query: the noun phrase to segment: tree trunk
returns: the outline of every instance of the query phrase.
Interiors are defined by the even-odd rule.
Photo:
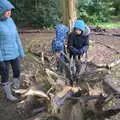
[[[62,5],[61,3],[62,7],[63,19],[62,20],[64,24],[70,26],[68,27],[72,28],[72,24],[73,26],[75,19],[76,21],[76,0],[61,0]]]

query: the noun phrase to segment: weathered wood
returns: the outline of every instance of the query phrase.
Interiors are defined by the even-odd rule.
[[[101,64],[95,66],[98,68],[103,68],[110,69],[120,64],[120,60],[116,60],[118,61],[115,61],[109,64]]]
[[[62,98],[63,97],[70,91],[72,91],[74,93],[78,92],[78,91],[82,89],[79,87],[75,87],[65,86],[63,89],[63,90],[56,94],[57,96]]]
[[[115,115],[120,112],[120,108],[119,107],[115,109],[103,110],[103,107],[105,102],[107,98],[104,97],[100,95],[101,96],[90,96],[86,97],[88,96],[79,97],[80,99],[75,100],[77,101],[72,101],[75,99],[71,100],[73,99],[69,100],[71,99],[66,100],[62,108],[61,109],[60,115],[59,115],[62,120],[67,120],[65,119],[74,120],[87,120],[85,119],[94,120],[105,120],[105,118],[109,118],[111,116]]]
[[[119,63],[120,65],[120,60],[118,60],[108,65],[108,68],[111,68],[118,65]]]
[[[33,116],[35,114],[41,113],[39,112],[43,112],[47,109],[45,107],[42,107],[34,109],[32,111]]]
[[[47,69],[45,69],[47,74],[50,75],[51,75],[57,78],[59,77],[57,73],[54,72],[49,69],[45,68]]]
[[[107,75],[104,80],[104,84],[106,85],[113,90],[113,91],[118,93],[119,95],[120,93],[120,80],[118,79],[113,79],[112,76],[108,75]]]
[[[20,34],[25,34],[38,33],[49,33],[51,34],[55,31],[53,29],[49,30],[37,29],[33,29],[29,28],[31,29],[27,28],[29,29],[20,29],[18,30]]]
[[[47,79],[49,83],[53,86],[58,86],[56,85],[65,86],[65,79],[64,81],[65,78],[60,76],[56,73],[52,71],[51,70],[46,68],[46,72],[48,76],[48,79]]]
[[[19,95],[27,93],[28,90],[26,89],[21,89],[17,90],[13,89],[13,91],[17,94],[21,94]]]
[[[24,97],[31,96],[35,96],[45,98],[48,100],[50,100],[50,99],[47,94],[42,91],[38,90],[34,90],[30,89],[31,90],[27,90],[29,91],[22,95]]]

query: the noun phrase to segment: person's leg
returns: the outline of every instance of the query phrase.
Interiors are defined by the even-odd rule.
[[[59,69],[62,74],[64,71],[64,66],[63,62],[65,62],[65,56],[62,54],[61,54],[59,62]]]
[[[19,58],[17,58],[15,59],[10,61],[12,67],[13,73],[13,88],[18,89],[20,88],[20,65]]]
[[[9,76],[9,61],[4,61],[6,62],[0,62],[0,73],[2,81],[1,80],[3,88],[3,89],[6,95],[7,99],[9,99],[11,101],[16,101],[17,99],[17,98],[13,96],[11,91],[10,86],[8,82]]]
[[[10,61],[12,67],[13,73],[13,78],[19,78],[20,76],[20,63],[19,58],[17,58]]]
[[[5,83],[8,82],[9,76],[9,62],[7,60],[6,62],[2,61],[4,62],[0,62],[0,71],[1,79],[1,83]]]
[[[75,64],[76,68],[75,79],[77,85],[79,81],[79,77],[80,67],[80,56],[76,56]]]
[[[76,61],[76,74],[79,74],[81,66],[81,56],[79,56],[81,55],[77,56]]]
[[[70,67],[71,75],[74,75],[76,70],[75,63],[75,56],[71,56],[70,61]]]

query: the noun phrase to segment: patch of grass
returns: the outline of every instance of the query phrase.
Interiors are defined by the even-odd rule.
[[[115,23],[111,22],[107,22],[109,23],[98,23],[97,26],[104,28],[112,29],[113,28],[120,28],[120,22],[113,22]]]

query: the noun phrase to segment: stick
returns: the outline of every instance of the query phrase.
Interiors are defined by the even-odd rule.
[[[32,95],[37,95],[35,96],[46,98],[48,100],[50,100],[47,94],[41,91],[37,90],[35,90],[35,91],[30,89],[28,92],[23,95],[23,97],[29,96]]]

